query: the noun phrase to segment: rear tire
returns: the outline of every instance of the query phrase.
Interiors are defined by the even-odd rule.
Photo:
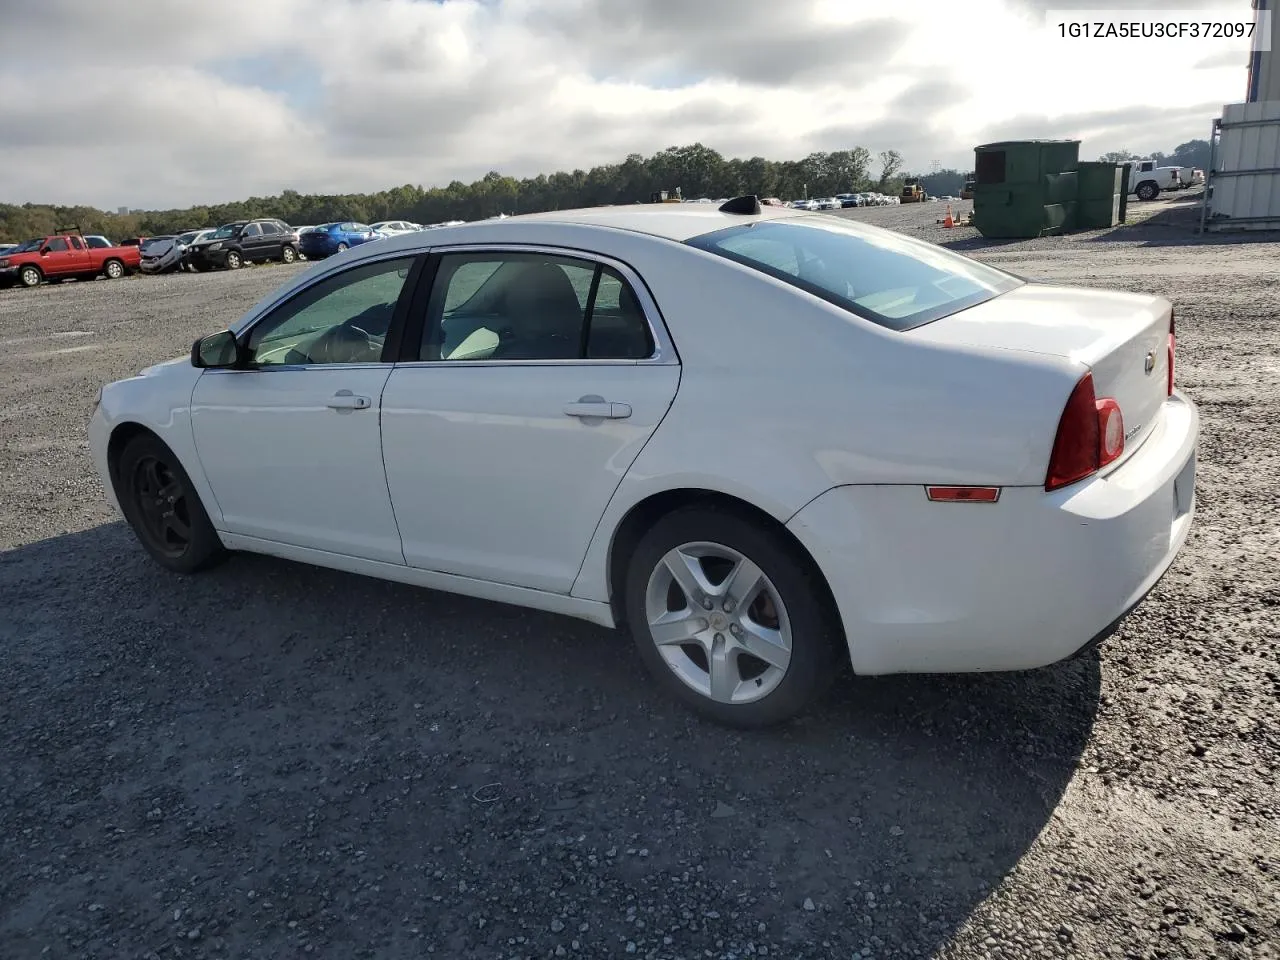
[[[117,259],[110,259],[105,262],[102,273],[107,279],[114,280],[121,279],[125,273],[125,269],[123,263]]]
[[[115,462],[113,485],[123,513],[141,544],[158,564],[174,572],[189,574],[217,563],[225,557],[226,552],[186,472],[178,459],[162,440],[146,432],[128,441]]]
[[[843,647],[829,594],[813,564],[796,545],[761,522],[729,509],[694,505],[677,510],[659,520],[640,540],[629,562],[624,588],[626,621],[646,666],[668,693],[709,718],[728,725],[747,728],[768,726],[790,719],[813,704],[824,693],[839,668]],[[744,592],[743,583],[752,581],[756,586]]]
[[[344,252],[348,249],[348,245],[344,242],[339,242],[335,251],[340,254]]]

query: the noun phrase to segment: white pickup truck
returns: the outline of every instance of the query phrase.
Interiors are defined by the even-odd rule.
[[[1192,169],[1173,166],[1158,166],[1155,160],[1144,159],[1131,161],[1127,164],[1130,168],[1129,195],[1136,195],[1139,200],[1147,201],[1154,200],[1161,191],[1179,190],[1191,184]]]

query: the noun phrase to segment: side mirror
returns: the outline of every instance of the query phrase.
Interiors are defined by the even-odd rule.
[[[51,248],[47,246],[43,246],[39,252],[41,256],[48,256],[51,252]]]
[[[242,358],[242,352],[234,334],[228,330],[195,340],[192,348],[191,361],[193,367],[205,369],[232,369],[240,365]]]

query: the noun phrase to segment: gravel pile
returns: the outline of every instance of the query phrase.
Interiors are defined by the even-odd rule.
[[[1018,676],[854,679],[798,724],[749,736],[713,727],[662,700],[626,639],[583,623],[262,558],[241,557],[193,580],[163,574],[104,505],[83,432],[97,385],[188,350],[194,337],[219,329],[297,269],[275,266],[222,274],[104,281],[0,292],[0,952],[8,958],[479,957],[809,958],[962,957],[1280,957],[1280,772],[1276,477],[1280,475],[1280,330],[1274,320],[1280,244],[1195,241],[1163,226],[1009,244],[976,243],[973,231],[937,229],[940,204],[847,212],[951,245],[1028,277],[1167,294],[1178,304],[1179,380],[1203,411],[1198,517],[1186,550],[1166,579],[1102,649],[1086,658]]]

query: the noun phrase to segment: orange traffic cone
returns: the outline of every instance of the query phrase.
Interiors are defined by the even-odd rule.
[[[953,228],[955,225],[950,205],[948,204],[945,217],[943,223],[944,228]]]

